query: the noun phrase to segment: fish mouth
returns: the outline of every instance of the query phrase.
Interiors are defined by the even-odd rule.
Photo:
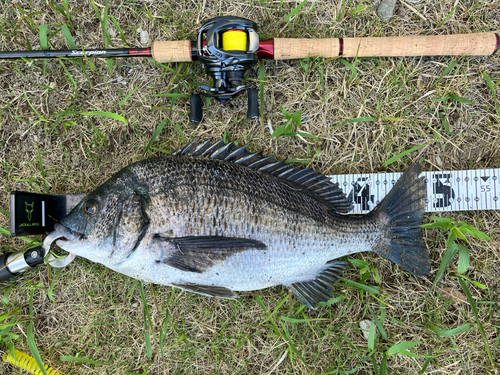
[[[83,237],[83,234],[72,230],[69,228],[62,225],[63,224],[56,223],[54,227],[55,231],[63,237],[64,237],[64,239],[60,239],[56,241],[56,244],[62,248],[65,246],[63,245],[69,242],[73,242],[79,240]]]

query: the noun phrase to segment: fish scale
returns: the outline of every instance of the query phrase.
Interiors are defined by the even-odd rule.
[[[119,272],[145,281],[174,286],[196,293],[226,298],[236,298],[235,291],[250,291],[283,284],[302,302],[312,309],[319,302],[327,300],[340,273],[347,264],[337,258],[361,251],[374,251],[417,275],[429,273],[430,262],[420,231],[425,190],[423,181],[417,178],[420,169],[418,165],[411,167],[374,211],[359,217],[344,214],[351,209],[352,204],[337,186],[316,171],[298,169],[257,153],[251,153],[233,144],[205,142],[199,145],[196,141],[171,154],[137,162],[123,169],[84,198],[56,228],[68,240],[57,242],[63,249],[103,264]],[[88,205],[98,208],[90,213],[85,210]]]

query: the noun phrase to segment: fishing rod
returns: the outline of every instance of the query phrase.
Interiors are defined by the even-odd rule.
[[[190,97],[190,121],[197,122],[202,121],[202,103],[201,96],[213,98],[224,103],[245,91],[249,92],[247,118],[254,119],[259,118],[258,94],[255,86],[242,84],[244,72],[260,59],[272,59],[276,60],[299,59],[310,57],[336,58],[341,57],[384,57],[468,55],[474,56],[491,55],[498,51],[500,43],[500,35],[493,32],[466,34],[422,36],[338,38],[316,39],[297,39],[277,38],[260,40],[257,31],[257,23],[244,18],[231,16],[221,16],[209,20],[199,29],[196,41],[154,41],[151,47],[141,48],[20,51],[0,52],[0,59],[43,58],[118,57],[151,57],[159,63],[200,61],[213,81],[213,86],[199,85],[201,91],[193,93]]]

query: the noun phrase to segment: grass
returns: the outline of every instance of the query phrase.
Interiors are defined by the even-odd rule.
[[[138,160],[170,151],[197,137],[224,137],[287,160],[297,159],[324,173],[331,174],[403,170],[413,162],[421,162],[424,170],[449,170],[499,167],[500,57],[357,58],[340,60],[263,61],[246,73],[258,88],[262,114],[257,121],[246,120],[246,98],[242,96],[224,105],[212,101],[204,106],[204,121],[196,126],[188,123],[188,95],[198,85],[210,82],[200,64],[160,64],[146,58],[18,61],[0,61],[0,227],[8,229],[8,193],[12,190],[58,193],[91,191],[122,167]],[[18,322],[0,335],[25,354],[36,346],[41,361],[64,374],[303,374],[457,374],[494,374],[500,365],[500,331],[499,212],[462,212],[444,215],[477,228],[493,239],[488,242],[470,238],[468,268],[465,273],[455,256],[433,289],[432,285],[447,247],[447,234],[430,227],[423,231],[433,261],[431,276],[417,280],[374,254],[358,254],[326,304],[311,312],[280,287],[241,294],[237,301],[209,299],[168,287],[145,285],[81,258],[57,274],[42,266],[0,286],[0,316],[15,311],[7,320]],[[141,47],[137,28],[149,31],[150,40],[194,40],[198,28],[211,17],[228,13],[255,20],[266,37],[308,38],[466,33],[498,30],[498,9],[476,0],[467,3],[423,1],[410,7],[400,4],[400,13],[387,25],[377,17],[374,2],[363,0],[329,2],[253,0],[247,3],[175,1],[147,2],[124,0],[119,7],[111,2],[18,1],[15,6],[0,7],[0,50],[21,50],[45,45],[62,50],[73,44],[84,47]],[[5,253],[26,248],[26,241],[0,234],[0,247]],[[0,362],[0,373],[24,373]],[[365,340],[359,321],[372,321]],[[281,127],[293,136],[270,136]],[[488,286],[484,290],[469,280]]]

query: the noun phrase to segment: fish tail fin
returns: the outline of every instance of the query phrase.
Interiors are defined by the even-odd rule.
[[[392,261],[405,270],[417,276],[426,276],[430,271],[430,258],[423,239],[420,227],[422,223],[425,205],[426,187],[423,178],[418,177],[421,172],[420,164],[416,163],[406,170],[388,194],[380,203],[372,213],[372,215],[378,216],[378,220],[388,227],[387,236],[383,243],[373,249],[376,253]]]

